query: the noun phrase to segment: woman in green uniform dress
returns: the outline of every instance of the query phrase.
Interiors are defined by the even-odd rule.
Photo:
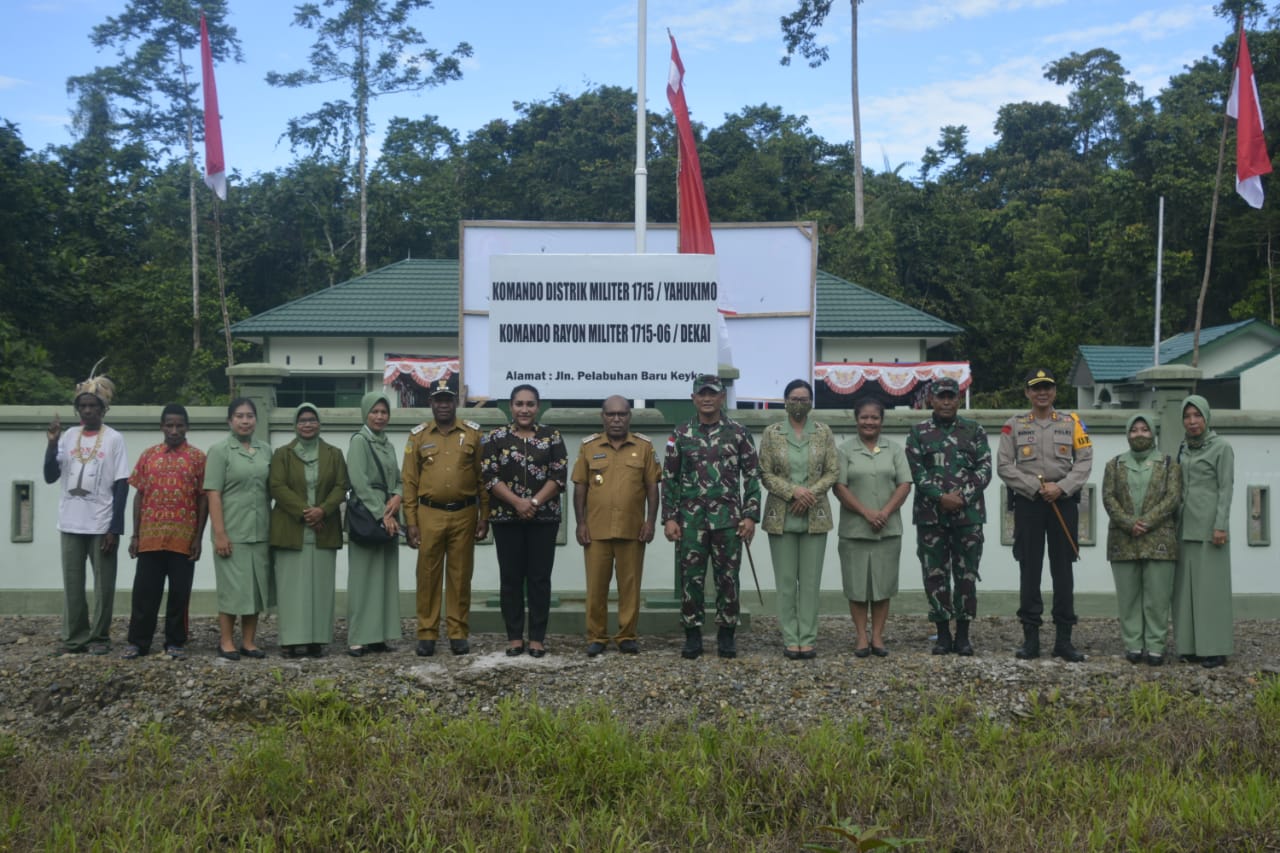
[[[883,635],[891,598],[898,590],[900,556],[902,544],[901,507],[909,495],[913,481],[904,448],[881,437],[884,406],[873,397],[856,403],[857,437],[844,442],[838,449],[839,474],[833,490],[841,506],[838,528],[838,552],[841,563],[843,586],[857,634],[855,652],[857,657],[887,656]],[[868,602],[870,606],[871,634],[867,636]]]
[[[382,391],[373,391],[362,397],[361,408],[366,424],[351,438],[347,458],[349,480],[354,494],[375,518],[381,517],[383,527],[393,536],[388,542],[372,545],[350,540],[348,555],[348,654],[361,658],[367,651],[380,652],[392,651],[387,641],[401,637],[398,576],[399,516],[402,494],[398,459],[385,432],[390,419],[389,395]]]
[[[270,498],[268,490],[271,450],[268,444],[254,437],[257,414],[253,400],[238,397],[228,405],[229,437],[209,449],[203,486],[207,493],[214,548],[214,561],[220,634],[218,656],[230,660],[266,657],[256,644],[257,616],[275,604],[274,583],[270,562],[269,543]],[[233,636],[237,615],[241,622],[241,643],[236,647]]]
[[[1230,551],[1228,543],[1228,526],[1234,479],[1234,452],[1230,445],[1211,430],[1211,409],[1202,396],[1192,395],[1184,399],[1182,409],[1185,435],[1179,454],[1183,483],[1183,506],[1179,529],[1180,547],[1174,582],[1174,633],[1178,650],[1186,662],[1200,662],[1206,669],[1222,666],[1233,651],[1233,619]]]
[[[334,621],[336,553],[343,545],[340,510],[348,483],[345,463],[341,451],[319,439],[320,423],[317,407],[305,402],[295,410],[295,439],[273,453],[269,482],[274,505],[271,516],[270,542],[273,549],[277,587],[280,640],[286,657],[320,656],[332,638]]]

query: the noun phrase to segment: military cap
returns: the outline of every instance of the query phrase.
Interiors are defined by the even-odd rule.
[[[1056,380],[1052,372],[1045,368],[1038,368],[1028,372],[1025,379],[1025,384],[1028,389],[1038,385],[1049,384],[1056,385]]]
[[[713,374],[699,374],[695,379],[693,385],[693,392],[698,393],[704,390],[709,389],[716,393],[721,393],[725,390],[722,380],[717,376]]]
[[[442,378],[434,381],[429,388],[429,396],[433,397],[446,395],[456,397],[457,395],[457,374],[451,374],[446,378]]]
[[[959,395],[959,382],[954,378],[945,376],[936,378],[931,382],[930,391],[933,394],[948,393]]]

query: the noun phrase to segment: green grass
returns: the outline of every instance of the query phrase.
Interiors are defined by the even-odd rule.
[[[884,840],[932,850],[1162,850],[1255,849],[1280,847],[1280,680],[1261,682],[1252,703],[1224,708],[1147,683],[1106,703],[1043,695],[1029,697],[1027,715],[1011,723],[987,718],[970,695],[921,702],[917,716],[889,727],[833,711],[829,719],[798,734],[728,712],[715,725],[679,724],[636,730],[619,721],[601,704],[557,712],[510,700],[491,713],[442,718],[407,702],[378,707],[355,704],[330,686],[291,695],[287,709],[267,723],[245,724],[247,735],[230,748],[193,755],[175,732],[158,723],[144,728],[109,762],[78,747],[55,753],[30,750],[0,735],[0,850],[578,850],[582,851],[858,849]]]

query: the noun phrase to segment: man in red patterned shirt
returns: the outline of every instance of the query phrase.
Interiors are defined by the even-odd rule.
[[[182,405],[170,404],[162,412],[163,443],[146,449],[141,455],[128,482],[137,490],[133,507],[133,531],[128,554],[137,560],[126,649],[121,656],[132,659],[149,653],[166,580],[169,588],[165,625],[165,651],[172,659],[184,658],[187,638],[187,612],[196,561],[199,557],[207,516],[207,498],[202,488],[207,455],[187,443],[188,413]]]

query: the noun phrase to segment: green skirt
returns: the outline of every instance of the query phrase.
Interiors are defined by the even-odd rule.
[[[843,589],[846,598],[851,601],[862,602],[887,600],[898,593],[899,563],[902,545],[902,536],[892,536],[877,540],[840,537],[837,545],[841,566]]]

